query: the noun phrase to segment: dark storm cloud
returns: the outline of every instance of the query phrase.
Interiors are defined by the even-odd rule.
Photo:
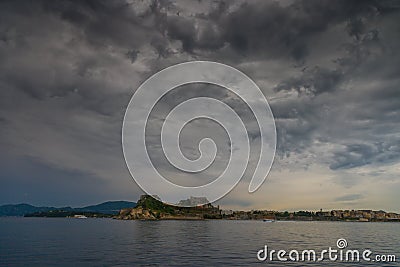
[[[187,18],[176,16],[168,20],[167,28],[168,36],[171,38],[176,39],[181,41],[183,49],[189,52],[193,51],[195,41],[195,37],[196,31],[194,26],[193,21]]]
[[[316,140],[336,144],[341,144],[347,147],[346,151],[334,152],[331,165],[331,169],[342,168],[350,168],[375,163],[392,162],[400,157],[389,144],[399,141],[399,136],[383,134],[397,128],[398,119],[393,117],[398,115],[400,104],[397,97],[399,82],[398,78],[392,75],[392,71],[399,66],[399,57],[396,52],[399,43],[393,40],[399,37],[398,29],[392,29],[394,16],[379,10],[388,10],[377,5],[372,17],[364,16],[359,19],[351,18],[345,22],[347,33],[351,38],[346,43],[337,43],[337,48],[343,51],[329,64],[304,67],[298,75],[284,79],[273,89],[290,93],[295,90],[300,96],[295,100],[273,103],[273,109],[277,118],[282,118],[282,124],[287,123],[294,126],[293,132],[286,126],[280,131],[289,131],[284,137],[294,140],[289,146],[279,146],[287,151],[295,151],[305,145],[309,145]],[[363,145],[364,151],[356,142],[363,139],[367,143]],[[307,134],[298,130],[305,126]],[[387,151],[387,147],[391,147],[391,151]],[[350,141],[355,144],[347,145]],[[296,142],[301,146],[296,146]]]
[[[191,18],[184,18],[177,16],[167,19],[167,30],[171,38],[181,40],[184,50],[192,52],[194,48],[203,49],[217,49],[222,47],[225,43],[242,55],[249,57],[290,57],[301,63],[309,53],[310,46],[309,39],[315,35],[324,31],[330,26],[337,24],[348,22],[348,31],[353,36],[357,36],[364,30],[361,18],[373,16],[382,9],[381,4],[373,1],[346,1],[296,1],[292,4],[283,7],[279,2],[271,1],[255,1],[242,3],[232,12],[227,11],[232,3],[217,6],[208,16],[203,14],[199,17],[208,21],[205,26]]]
[[[91,1],[89,0],[76,3],[72,1],[45,1],[43,4],[44,11],[57,15],[61,18],[79,27],[84,33],[87,41],[99,46],[112,45],[114,44],[119,46],[135,48],[139,47],[143,42],[147,41],[146,37],[149,33],[149,31],[154,33],[157,29],[156,25],[160,15],[158,1],[150,4],[141,12],[135,12],[135,3],[130,4],[125,1]],[[150,27],[146,27],[145,23]]]
[[[227,5],[223,8],[214,10],[208,21],[214,24],[214,32],[213,39],[215,43],[214,49],[221,49],[224,44],[236,51],[238,55],[247,59],[258,58],[274,58],[291,59],[303,65],[300,74],[292,77],[285,77],[273,88],[277,91],[288,91],[295,90],[300,94],[305,94],[314,97],[324,93],[333,93],[337,90],[342,91],[354,77],[362,78],[377,70],[376,64],[381,64],[389,56],[385,41],[381,38],[380,29],[391,26],[385,26],[378,21],[398,11],[397,7],[388,2],[366,1],[297,1],[285,6],[273,1],[243,3],[231,12],[227,12]],[[277,118],[279,155],[288,155],[292,152],[301,153],[316,139],[323,141],[338,142],[337,136],[322,136],[319,131],[320,125],[324,125],[326,117],[319,113],[321,108],[329,110],[330,105],[341,104],[334,100],[309,100],[301,98],[283,103],[273,103],[272,107]],[[183,50],[190,53],[197,49],[211,49],[201,45],[207,38],[200,38],[195,19],[174,18],[170,20],[170,37],[182,41]],[[314,38],[335,27],[339,27],[343,29],[336,44],[336,50],[341,51],[329,64],[308,65],[308,58],[313,58]],[[341,92],[339,101],[343,101],[342,106],[346,101],[346,93]],[[370,110],[375,113],[374,117],[384,114],[379,110]],[[363,166],[362,162],[357,163],[351,162],[348,166]],[[331,166],[336,166],[340,160],[335,158]],[[177,27],[178,20],[188,27]],[[390,64],[387,70],[391,72],[395,64]],[[346,119],[350,122],[353,118],[351,113]],[[399,106],[396,102],[393,107],[397,111]],[[384,102],[391,101],[386,97]],[[383,94],[387,89],[380,90]],[[201,18],[208,17],[202,14]],[[381,76],[377,79],[386,78]],[[214,15],[219,12],[219,16]]]
[[[371,162],[371,157],[379,152],[376,147],[373,147],[369,145],[361,144],[351,144],[346,147],[345,151],[341,152],[336,152],[334,158],[336,162],[330,165],[330,169],[349,168],[365,165]]]
[[[311,70],[305,70],[303,75],[295,78],[289,79],[276,86],[274,89],[278,91],[283,90],[289,90],[293,89],[301,93],[306,93],[316,95],[321,93],[328,92],[335,90],[337,86],[341,80],[343,75],[340,71],[336,70],[330,70],[318,67],[316,67]]]
[[[2,83],[11,90],[20,90],[32,97],[43,100],[52,97],[76,98],[76,102],[104,115],[110,115],[121,112],[130,94],[129,90],[141,80],[134,76],[131,84],[122,78],[123,74],[115,72],[115,68],[122,68],[121,61],[125,58],[132,63],[136,61],[139,53],[139,47],[149,44],[153,36],[161,35],[156,26],[158,16],[151,5],[146,8],[151,10],[139,15],[124,1],[107,1],[101,2],[84,1],[76,3],[68,1],[39,1],[35,2],[25,1],[14,4],[10,2],[2,2],[2,16],[1,31],[7,41],[1,44],[0,57],[4,63],[0,65]],[[30,13],[34,14],[32,19]],[[148,26],[142,25],[148,23]]]
[[[372,144],[351,144],[347,145],[343,151],[335,152],[334,155],[334,161],[329,167],[334,170],[339,169],[346,169],[365,165],[373,163],[389,163],[400,158],[400,146],[397,139],[391,143],[383,142]]]
[[[399,54],[400,46],[399,6],[390,1],[263,1],[237,2],[189,1],[148,1],[1,1],[0,7],[0,147],[2,152],[16,159],[28,157],[52,167],[71,176],[89,175],[102,181],[109,179],[130,180],[123,161],[120,141],[120,132],[124,110],[135,88],[157,70],[175,63],[196,59],[219,61],[237,67],[253,78],[265,93],[276,119],[278,138],[278,154],[283,160],[296,155],[306,160],[311,155],[314,163],[338,172],[364,166],[390,164],[399,160],[400,104]],[[221,92],[213,92],[213,96],[223,98],[238,110],[243,111],[235,100]],[[127,192],[126,182],[114,192]],[[256,139],[259,133],[250,130],[250,135]],[[182,93],[173,97],[187,97]],[[248,122],[253,118],[245,117]]]
[[[157,34],[157,29],[153,29],[151,34],[142,26],[137,26],[137,16],[129,16],[123,7],[127,3],[119,2],[85,2],[73,3],[66,1],[53,2],[49,1],[32,1],[10,2],[2,1],[0,11],[0,32],[3,37],[0,43],[0,113],[9,123],[0,129],[1,149],[9,158],[22,163],[20,169],[27,167],[19,158],[32,158],[37,166],[35,173],[45,172],[48,165],[59,172],[45,181],[36,175],[18,176],[19,180],[26,179],[27,184],[37,182],[36,189],[43,187],[52,187],[63,188],[67,195],[79,194],[68,184],[76,181],[65,179],[66,176],[77,177],[89,176],[98,182],[81,180],[81,187],[91,188],[90,182],[104,185],[103,190],[110,190],[110,194],[107,198],[120,198],[116,184],[132,183],[124,165],[120,144],[120,132],[124,108],[129,100],[132,90],[142,80],[141,75],[148,71],[137,66],[132,66],[133,54],[128,59],[127,53],[150,42],[148,35]],[[132,184],[130,189],[125,192],[139,192]],[[105,200],[98,192],[97,201]],[[14,179],[9,174],[8,181]],[[72,11],[79,12],[73,16]],[[39,191],[31,194],[36,196]]]

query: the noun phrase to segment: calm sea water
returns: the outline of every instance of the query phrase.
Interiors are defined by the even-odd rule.
[[[226,265],[233,266],[265,265],[297,266],[370,266],[400,266],[400,223],[361,223],[339,222],[281,222],[267,223],[259,221],[123,221],[107,219],[27,218],[0,218],[0,266],[222,266]],[[301,250],[308,249],[321,250],[330,247],[336,248],[337,238],[345,238],[348,243],[347,249],[370,249],[376,254],[396,254],[396,263],[343,263],[323,261],[318,263],[290,262],[261,262],[257,260],[257,251],[268,245],[269,249]]]

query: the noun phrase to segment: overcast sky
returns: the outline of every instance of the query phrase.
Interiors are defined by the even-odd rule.
[[[364,208],[381,209],[399,212],[400,164],[400,3],[395,1],[353,1],[349,0],[269,1],[136,1],[0,1],[0,204],[25,202],[37,205],[78,206],[110,200],[136,200],[142,192],[132,180],[124,162],[121,143],[122,121],[128,102],[139,85],[157,71],[177,63],[195,60],[210,60],[230,65],[244,72],[256,82],[269,102],[276,121],[278,143],[274,164],[266,181],[256,193],[248,194],[247,189],[250,178],[246,175],[241,183],[229,194],[217,203],[224,208],[294,210],[301,209]],[[226,164],[226,134],[216,125],[206,120],[192,124],[182,135],[188,157],[197,155],[197,140],[209,135],[215,139],[219,149],[216,165],[202,176],[195,177],[195,181],[210,181]],[[247,109],[221,88],[200,85],[178,88],[157,105],[152,115],[153,131],[157,130],[167,112],[182,99],[203,95],[223,99],[245,113]],[[172,180],[184,184],[191,179],[164,164],[155,133],[148,138],[151,156]],[[246,122],[252,119],[251,114],[243,114]]]

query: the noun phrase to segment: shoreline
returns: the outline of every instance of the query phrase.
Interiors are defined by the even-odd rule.
[[[226,218],[216,219],[187,217],[177,218],[148,219],[123,219],[112,217],[89,217],[85,218],[63,217],[39,217],[11,216],[0,216],[0,219],[9,219],[13,218],[15,219],[20,218],[39,219],[37,218],[54,219],[72,219],[76,220],[97,219],[103,219],[121,221],[246,221],[263,222],[263,219],[232,219]],[[266,224],[270,223],[283,222],[328,222],[349,223],[400,223],[400,220],[374,221],[345,220],[275,220],[270,222],[265,222]]]

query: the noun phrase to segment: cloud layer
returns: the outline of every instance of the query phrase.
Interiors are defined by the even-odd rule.
[[[400,65],[400,6],[394,1],[226,1],[128,1],[1,1],[0,6],[0,148],[2,160],[0,170],[0,202],[29,202],[41,204],[59,203],[77,205],[109,199],[136,199],[142,191],[132,182],[125,165],[121,149],[121,131],[123,115],[130,98],[140,83],[159,70],[176,63],[192,60],[211,60],[231,65],[246,73],[258,84],[269,101],[276,120],[278,139],[277,156],[270,177],[258,193],[248,195],[244,183],[220,202],[225,206],[254,208],[305,209],[363,207],[398,210],[396,193],[400,187],[399,173],[400,145],[400,79],[398,73]],[[196,95],[206,94],[222,99],[243,113],[244,121],[251,121],[252,117],[235,97],[214,89],[195,86],[166,97],[153,115],[155,130],[162,122],[162,117],[177,101]],[[208,122],[199,123],[185,133],[187,155],[197,156],[196,143],[188,138],[203,128],[205,136],[212,136],[224,144],[224,133]],[[221,163],[208,173],[216,173],[225,165],[227,152],[222,144],[220,153]],[[185,182],[186,177],[165,166],[171,178]],[[164,160],[155,153],[154,157],[162,168]],[[76,185],[92,192],[85,195]],[[156,137],[150,145],[157,149]]]

